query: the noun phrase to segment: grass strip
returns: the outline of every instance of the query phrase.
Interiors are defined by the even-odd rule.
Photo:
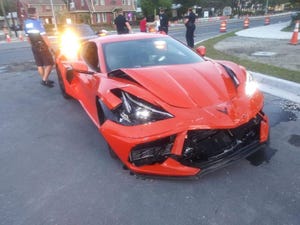
[[[249,60],[240,58],[236,56],[226,54],[226,53],[219,51],[214,48],[214,45],[218,42],[222,41],[224,39],[235,36],[235,31],[233,32],[227,33],[211,39],[204,41],[197,45],[203,45],[206,47],[207,51],[207,56],[213,59],[225,60],[232,61],[245,67],[249,70],[251,71],[258,72],[260,73],[269,75],[283,79],[293,81],[299,83],[300,83],[300,72],[283,68],[278,67],[273,65],[256,62]]]

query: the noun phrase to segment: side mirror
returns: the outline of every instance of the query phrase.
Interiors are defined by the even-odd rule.
[[[80,61],[74,61],[76,62],[72,62],[71,65],[72,69],[77,72],[84,73],[90,72],[88,70],[88,66],[84,63]]]
[[[84,62],[78,61],[77,61],[70,63],[71,68],[70,66],[70,69],[73,71],[80,73],[91,74],[95,74],[95,72],[89,71],[88,67]]]
[[[203,57],[206,55],[206,47],[204,46],[199,46],[196,50],[197,54],[198,54]]]
[[[66,79],[67,79],[69,83],[71,83],[74,77],[74,72],[79,73],[89,74],[93,74],[95,73],[88,70],[88,66],[85,63],[78,61],[75,62],[71,62],[67,68],[66,75]]]

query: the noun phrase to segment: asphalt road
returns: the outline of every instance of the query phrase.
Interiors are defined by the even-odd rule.
[[[196,29],[194,35],[196,36],[194,37],[195,43],[217,36],[225,33],[220,33],[220,20],[213,20],[211,21],[207,20],[203,20],[196,22]],[[186,29],[184,25],[175,25],[170,27],[169,31],[169,35],[183,42],[184,43],[186,43],[185,35],[185,31]],[[243,17],[239,19],[233,19],[227,20],[226,32],[236,31],[239,30],[243,29],[244,21]],[[289,14],[283,14],[281,15],[272,16],[271,21],[272,24],[282,22],[290,21],[291,18]],[[261,26],[265,25],[264,24],[264,17],[251,17],[250,20],[249,28]]]
[[[78,102],[64,99],[60,94],[57,84],[52,90],[40,85],[37,73],[34,67],[30,69],[20,68],[10,72],[1,71],[0,95],[0,225],[76,225],[161,224],[193,225],[198,224],[281,224],[299,224],[300,198],[300,145],[299,141],[300,127],[299,112],[292,103],[270,95],[266,95],[265,111],[270,116],[271,128],[270,147],[266,150],[226,168],[207,175],[199,179],[169,179],[143,178],[130,175],[128,171],[123,169],[120,162],[110,157],[105,142]],[[57,82],[54,71],[51,76]]]

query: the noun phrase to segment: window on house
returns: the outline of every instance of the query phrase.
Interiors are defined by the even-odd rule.
[[[97,23],[101,23],[101,15],[102,14],[98,13],[96,15],[96,21]]]
[[[101,13],[102,21],[103,22],[107,22],[107,14],[105,13]]]
[[[107,17],[106,13],[98,13],[97,16],[97,23],[106,23],[107,21]]]
[[[75,3],[74,2],[70,2],[70,10],[74,10],[75,8]]]
[[[36,10],[38,13],[39,14],[44,11],[44,7],[40,6],[35,6],[36,8]]]
[[[105,0],[100,0],[100,5],[104,6],[105,4]]]
[[[81,5],[82,7],[85,6],[85,1],[83,0],[81,0]]]

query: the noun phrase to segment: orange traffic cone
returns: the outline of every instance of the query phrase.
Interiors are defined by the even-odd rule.
[[[297,20],[295,24],[294,32],[293,33],[292,37],[290,41],[290,44],[297,45],[298,43],[298,39],[299,25],[299,20]]]
[[[9,34],[6,34],[6,40],[7,42],[11,42],[11,39]]]
[[[20,41],[24,41],[23,35],[20,33],[19,35],[19,39]]]
[[[267,16],[266,15],[264,25],[269,25],[270,23],[270,18],[271,17]]]
[[[244,29],[248,28],[250,23],[250,21],[248,17],[247,16],[244,20]]]
[[[222,20],[220,26],[220,32],[226,32],[226,28],[227,24],[226,20]]]

